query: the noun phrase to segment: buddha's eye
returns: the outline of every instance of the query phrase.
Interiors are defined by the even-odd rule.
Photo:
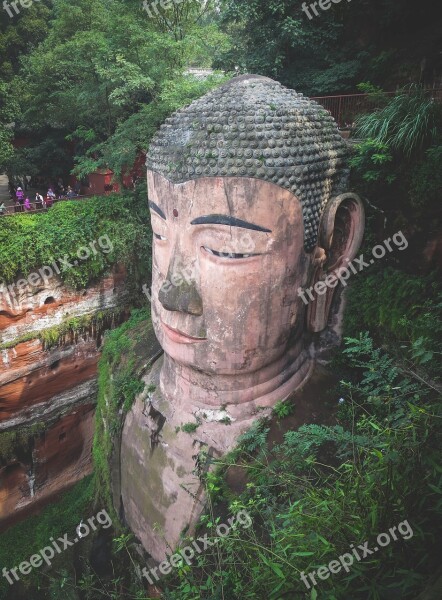
[[[219,252],[211,249],[207,247],[203,246],[203,249],[211,255],[226,259],[242,259],[249,258],[253,256],[256,256],[256,254],[245,254],[239,253],[223,252]]]
[[[167,241],[167,238],[159,234],[155,233],[154,234],[155,239],[159,240],[160,241]]]

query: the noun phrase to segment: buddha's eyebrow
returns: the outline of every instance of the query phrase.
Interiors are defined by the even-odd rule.
[[[150,209],[157,213],[159,216],[165,220],[167,220],[165,215],[161,208],[151,201],[149,201],[149,205]]]
[[[269,233],[271,233],[271,230],[236,218],[231,216],[223,215],[206,215],[208,216],[203,216],[196,219],[191,222],[191,225],[213,224],[224,225],[248,229]]]

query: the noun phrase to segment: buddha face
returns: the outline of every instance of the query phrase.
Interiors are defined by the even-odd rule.
[[[250,178],[203,178],[175,185],[160,175],[148,171],[148,186],[154,240],[153,259],[152,316],[156,335],[166,354],[179,363],[207,373],[222,374],[252,373],[279,359],[296,337],[302,334],[305,307],[297,293],[298,288],[306,283],[311,257],[304,250],[304,230],[301,205],[292,193],[268,182]]]

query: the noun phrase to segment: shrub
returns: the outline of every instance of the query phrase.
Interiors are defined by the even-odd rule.
[[[359,374],[359,382],[341,385],[346,399],[336,426],[308,425],[286,433],[283,443],[269,451],[264,443],[265,422],[259,422],[242,439],[242,448],[262,450],[256,458],[235,453],[235,467],[243,469],[248,481],[244,492],[235,495],[223,493],[223,481],[219,482],[219,474],[211,475],[212,484],[215,477],[214,498],[221,500],[220,509],[229,503],[229,514],[245,508],[253,518],[253,527],[246,530],[237,529],[204,553],[191,565],[178,570],[170,577],[163,597],[168,600],[210,600],[221,598],[232,600],[281,600],[287,598],[330,600],[372,600],[389,599],[414,600],[437,564],[438,540],[436,532],[442,523],[441,474],[438,464],[441,447],[440,415],[433,390],[425,382],[413,380],[394,364],[393,359],[377,348],[366,334],[357,339],[347,340],[347,362]],[[308,573],[367,542],[372,549],[376,536],[405,521],[409,521],[413,534],[411,539],[399,539],[364,560],[354,562],[349,572],[341,571],[307,590],[300,577],[301,572]]]

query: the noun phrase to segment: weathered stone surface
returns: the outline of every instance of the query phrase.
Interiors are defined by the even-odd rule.
[[[96,341],[92,340],[80,340],[76,345],[43,351],[41,342],[37,340],[20,344],[12,349],[6,350],[8,367],[6,371],[0,374],[0,423],[20,416],[23,411],[29,419],[30,407],[44,404],[51,400],[51,406],[59,404],[55,397],[62,397],[82,383],[95,381],[97,372],[98,352]]]
[[[61,393],[51,397],[43,402],[26,408],[7,420],[0,422],[0,432],[12,429],[19,426],[25,426],[30,424],[47,420],[76,405],[85,401],[95,403],[98,389],[96,377],[78,385]]]
[[[82,316],[121,305],[126,294],[124,285],[126,275],[124,270],[116,270],[113,274],[101,280],[98,284],[79,291],[69,289],[54,277],[50,279],[47,285],[38,287],[28,286],[25,291],[15,298],[5,293],[0,294],[0,344],[10,342],[22,336],[60,325],[67,316]]]
[[[145,378],[146,390],[154,386],[156,391],[140,395],[126,419],[122,436],[121,457],[121,491],[125,518],[150,555],[160,563],[169,548],[176,547],[185,528],[190,535],[194,530],[195,524],[205,505],[204,489],[195,473],[195,457],[202,450],[211,456],[220,457],[233,448],[239,436],[250,428],[258,417],[268,416],[274,401],[272,396],[262,397],[259,402],[250,402],[240,406],[228,405],[217,411],[201,408],[201,404],[178,388],[173,405],[160,393],[160,378],[166,356],[156,362],[152,370]],[[297,387],[306,381],[313,365],[306,354],[296,371]],[[180,430],[184,424],[200,422],[196,432],[189,434]],[[280,400],[290,394],[280,389]]]
[[[231,406],[218,413],[224,419],[222,423],[213,419],[213,411],[201,411],[197,406],[189,407],[186,397],[180,401],[177,394],[177,403],[172,406],[159,393],[159,379],[164,359],[159,359],[145,379],[146,387],[155,386],[156,392],[140,394],[126,419],[122,437],[121,456],[121,488],[125,519],[154,560],[161,563],[169,549],[178,547],[184,530],[187,535],[193,535],[196,521],[206,506],[204,489],[196,473],[196,457],[201,450],[216,458],[221,456],[234,446],[239,436],[249,428],[258,417],[269,416],[269,410],[260,410],[255,406],[249,417],[235,422]],[[299,385],[294,397],[297,409],[291,421],[294,428],[308,422],[317,422],[322,408],[322,396],[318,391],[329,388],[336,383],[330,374],[321,367],[316,367],[315,371],[306,370],[302,380],[300,370]],[[197,418],[201,424],[193,434],[176,430],[184,424],[197,422]],[[280,427],[274,426],[278,436],[283,436]],[[226,424],[226,415],[232,419],[231,424]]]
[[[17,460],[0,469],[0,527],[5,528],[39,508],[55,494],[66,489],[92,472],[92,460],[91,453],[94,425],[94,406],[90,404],[83,404],[58,419],[43,433],[35,437],[32,455],[24,462]]]
[[[292,192],[301,201],[304,226],[306,251],[311,251],[317,243],[319,221],[322,211],[330,198],[346,190],[349,171],[346,162],[348,148],[338,131],[336,123],[328,111],[315,102],[269,78],[251,75],[235,78],[172,115],[162,126],[150,145],[146,163],[149,170],[160,173],[173,183],[180,183],[204,177],[238,177],[255,178],[276,184]]]
[[[332,120],[318,105],[266,78],[247,76],[232,81],[191,104],[166,121],[150,147],[148,158],[148,187],[154,237],[152,299],[152,323],[165,354],[145,381],[147,390],[154,386],[156,390],[137,399],[124,424],[121,451],[121,484],[124,513],[129,524],[153,558],[161,562],[168,548],[175,548],[184,529],[191,533],[204,502],[203,488],[195,470],[195,458],[201,452],[217,457],[233,449],[243,431],[302,386],[313,371],[320,335],[328,326],[332,311],[333,330],[328,340],[339,339],[341,310],[331,311],[337,286],[323,282],[357,256],[365,225],[362,201],[353,193],[342,193],[348,171],[345,162],[345,145]],[[305,289],[316,293],[305,301]]]
[[[47,349],[37,335],[43,330],[59,326],[67,320],[85,316],[92,319],[100,311],[124,307],[126,295],[124,269],[116,268],[113,273],[84,290],[76,291],[68,288],[55,278],[51,278],[45,286],[25,288],[16,298],[3,293],[0,297],[0,343],[5,345],[0,352],[0,434],[37,424],[43,432],[34,439],[32,455],[19,448],[15,448],[16,459],[0,460],[0,520],[4,528],[40,507],[56,494],[70,486],[92,471],[91,454],[97,386],[97,365],[102,332],[92,325],[79,333],[69,333],[60,337],[59,344]],[[119,324],[112,322],[102,324],[103,328]],[[124,310],[120,318],[125,319]]]

